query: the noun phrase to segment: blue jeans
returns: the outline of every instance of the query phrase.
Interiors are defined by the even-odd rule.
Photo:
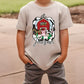
[[[68,84],[68,83],[65,78],[65,73],[64,64],[62,63],[57,62],[53,64],[49,69],[45,70],[40,69],[39,67],[34,64],[30,64],[30,63],[25,64],[25,76],[24,83],[22,84],[41,84],[41,80],[44,73],[47,73],[48,74],[49,84]]]

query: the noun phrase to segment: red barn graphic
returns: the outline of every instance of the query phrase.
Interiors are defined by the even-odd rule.
[[[37,26],[38,30],[42,28],[44,31],[45,27],[48,31],[50,26],[50,25],[48,21],[44,19],[40,20],[37,24]]]

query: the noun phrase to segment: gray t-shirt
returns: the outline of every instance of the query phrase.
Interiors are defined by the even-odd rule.
[[[72,26],[73,24],[72,20],[70,15],[69,8],[61,3],[56,1],[54,1],[54,3],[46,7],[43,7],[38,5],[33,1],[30,2],[21,8],[19,14],[18,18],[18,22],[16,26],[17,30],[19,30],[26,31],[25,38],[25,45],[24,43],[25,51],[25,55],[34,63],[40,68],[43,70],[46,70],[52,66],[54,61],[58,58],[57,57],[61,55],[61,52],[59,33],[60,30],[66,29]]]

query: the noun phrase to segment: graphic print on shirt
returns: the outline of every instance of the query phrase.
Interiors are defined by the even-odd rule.
[[[41,17],[35,17],[35,19],[33,21],[33,26],[32,30],[33,32],[32,36],[35,41],[36,42],[32,45],[34,46],[39,43],[42,44],[46,45],[47,43],[52,44],[50,43],[54,43],[53,40],[55,37],[55,25],[54,20],[50,17],[46,17],[45,14],[42,14]]]

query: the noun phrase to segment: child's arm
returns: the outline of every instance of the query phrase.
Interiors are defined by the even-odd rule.
[[[61,52],[61,57],[60,55],[56,61],[55,59],[55,62],[58,61],[61,63],[63,63],[63,62],[65,59],[67,55],[68,48],[69,36],[68,32],[68,28],[72,27],[73,24],[70,13],[69,8],[63,5],[62,5],[60,10],[59,19],[59,26],[60,34],[60,38]]]
[[[67,56],[68,47],[69,39],[68,29],[63,29],[65,30],[60,30],[60,41],[61,45],[60,43],[61,47],[61,56],[57,58],[59,59],[55,60],[56,63],[57,61],[61,63],[63,63],[63,62]]]
[[[25,31],[18,30],[17,33],[17,37],[16,35],[17,41],[17,46],[20,59],[25,63],[25,64],[29,62],[31,64],[33,63],[25,56],[24,51],[24,47],[25,35]]]

